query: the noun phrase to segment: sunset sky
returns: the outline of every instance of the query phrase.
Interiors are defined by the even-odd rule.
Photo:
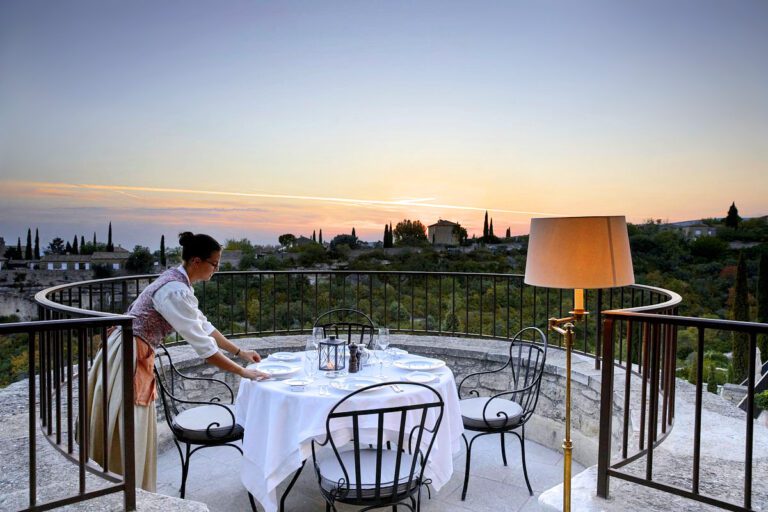
[[[734,200],[742,216],[768,215],[768,3],[764,0],[554,1],[233,1],[67,1],[4,0],[0,5],[0,232],[8,244],[39,226],[44,245],[54,236],[104,239],[111,219],[117,243],[158,247],[161,233],[172,239],[181,230],[208,232],[220,239],[246,237],[255,242],[275,244],[281,232],[308,235],[322,227],[325,239],[352,229],[364,240],[381,240],[384,224],[410,218],[430,224],[442,218],[461,222],[471,234],[481,232],[484,210],[493,218],[496,234],[526,232],[531,216],[622,214],[635,223],[655,217],[672,221],[724,215]]]

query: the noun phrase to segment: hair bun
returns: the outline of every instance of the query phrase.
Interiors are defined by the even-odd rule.
[[[183,232],[179,234],[179,244],[183,247],[187,245],[193,241],[194,239],[194,234],[190,232],[186,231],[188,232]]]

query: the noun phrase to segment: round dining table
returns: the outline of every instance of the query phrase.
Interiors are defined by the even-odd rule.
[[[302,468],[304,463],[311,455],[311,440],[322,441],[326,436],[326,418],[333,406],[352,391],[345,386],[353,378],[377,379],[386,382],[408,383],[412,379],[425,383],[440,394],[445,404],[443,416],[425,471],[425,478],[429,478],[434,489],[438,490],[449,481],[453,472],[453,456],[461,449],[463,428],[455,380],[452,371],[445,365],[426,371],[413,372],[414,370],[439,365],[440,361],[411,355],[402,356],[391,365],[370,364],[357,373],[332,379],[319,372],[312,382],[302,387],[290,385],[297,378],[307,378],[303,364],[305,356],[303,352],[295,352],[295,361],[266,358],[262,364],[279,363],[287,366],[296,365],[294,379],[271,379],[263,381],[241,380],[236,401],[236,419],[244,429],[241,482],[267,512],[274,512],[278,510],[276,489],[281,482]],[[407,405],[434,401],[434,395],[426,388],[401,384],[366,393],[360,393],[351,398],[358,409],[375,409],[387,406]],[[394,433],[399,425],[385,425],[383,430]],[[370,432],[371,439],[375,439],[375,432]],[[412,418],[413,423],[418,424],[418,418]],[[431,376],[432,381],[422,382]]]

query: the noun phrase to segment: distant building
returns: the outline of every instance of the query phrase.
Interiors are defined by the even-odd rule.
[[[301,235],[294,241],[293,246],[297,246],[297,247],[309,245],[315,243],[312,239]]]
[[[43,270],[91,270],[91,255],[52,254],[45,254],[40,261],[40,268]]]
[[[695,240],[703,236],[716,236],[717,232],[717,227],[709,226],[699,221],[684,221],[682,222],[670,223],[664,226],[665,228],[679,231],[686,239]]]
[[[116,246],[113,252],[94,252],[91,256],[90,262],[92,266],[98,265],[102,265],[113,270],[121,270],[125,269],[125,265],[131,253],[127,250],[119,246]]]
[[[428,240],[434,245],[455,246],[459,245],[459,240],[457,234],[453,231],[459,224],[449,221],[440,219],[434,224],[428,226]]]
[[[232,268],[238,268],[242,257],[242,250],[224,250],[221,254],[220,262],[220,267],[224,267],[229,264]]]

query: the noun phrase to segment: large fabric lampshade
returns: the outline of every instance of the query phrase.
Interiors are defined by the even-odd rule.
[[[634,275],[625,217],[621,216],[598,216],[592,217],[532,218],[524,282],[531,285],[552,288],[595,289],[617,287],[634,284]]]

